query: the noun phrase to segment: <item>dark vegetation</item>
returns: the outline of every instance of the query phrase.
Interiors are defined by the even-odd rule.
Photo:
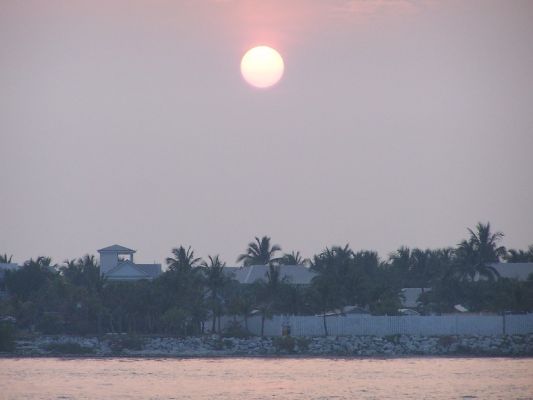
[[[74,342],[67,342],[63,343],[50,343],[45,349],[56,354],[71,355],[83,355],[94,354],[94,350],[91,348],[83,346],[78,343]]]
[[[7,352],[12,351],[15,347],[15,331],[14,327],[10,324],[0,323],[0,352]]]
[[[120,282],[107,282],[101,277],[96,259],[88,255],[76,260],[67,260],[61,265],[53,264],[51,258],[43,257],[26,261],[21,269],[6,272],[3,284],[7,294],[0,302],[0,316],[14,316],[19,329],[44,333],[91,334],[109,333],[195,335],[211,330],[220,332],[220,316],[224,314],[244,317],[244,325],[230,324],[231,334],[243,337],[247,335],[247,318],[254,313],[259,314],[263,322],[275,314],[321,315],[347,305],[357,305],[376,315],[395,315],[401,307],[401,287],[433,288],[423,294],[420,311],[424,313],[440,313],[453,312],[455,304],[461,304],[473,312],[533,312],[533,279],[519,281],[501,278],[490,263],[505,260],[509,262],[533,262],[533,245],[527,250],[507,250],[501,246],[502,233],[492,233],[489,223],[477,225],[476,230],[469,230],[469,238],[450,248],[421,250],[402,247],[383,260],[373,251],[354,251],[348,245],[328,247],[310,259],[303,259],[298,252],[282,254],[280,246],[271,244],[268,237],[256,238],[238,258],[244,265],[265,264],[269,266],[268,279],[249,285],[240,285],[224,272],[225,263],[217,256],[210,256],[204,261],[196,257],[192,249],[181,246],[172,250],[172,256],[166,259],[168,270],[154,281]],[[305,264],[317,273],[310,286],[295,285],[281,277],[279,265]],[[11,324],[0,324],[0,350],[9,348],[13,334]],[[291,351],[299,342],[279,342],[280,351]],[[116,348],[138,346],[137,342],[127,343],[117,339]],[[0,261],[11,259],[4,255]],[[327,332],[326,317],[323,325]]]

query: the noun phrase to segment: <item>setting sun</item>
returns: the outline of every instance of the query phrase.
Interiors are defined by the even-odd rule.
[[[276,84],[282,77],[284,70],[284,63],[280,54],[273,48],[266,46],[257,46],[247,51],[241,61],[241,72],[244,79],[251,85],[258,88],[267,88]]]

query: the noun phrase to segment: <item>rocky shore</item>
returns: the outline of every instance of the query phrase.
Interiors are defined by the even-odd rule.
[[[421,356],[533,356],[533,334],[525,335],[491,336],[443,336],[431,337],[398,335],[382,337],[372,336],[306,337],[291,337],[261,338],[257,337],[239,338],[212,336],[181,338],[169,337],[147,337],[115,334],[98,337],[84,337],[59,335],[51,336],[39,336],[17,340],[14,352],[4,353],[5,356],[82,356],[97,357],[120,356],[143,357],[196,357],[296,355],[305,356],[379,357]]]

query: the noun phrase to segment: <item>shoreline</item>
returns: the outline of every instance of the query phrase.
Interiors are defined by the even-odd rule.
[[[421,336],[395,335],[383,337],[375,336],[297,337],[288,336],[278,337],[249,337],[245,338],[223,337],[216,335],[182,338],[167,336],[135,336],[121,335],[85,336],[63,335],[38,335],[31,337],[19,338],[10,351],[0,353],[0,358],[140,358],[168,359],[219,358],[302,358],[373,359],[434,357],[455,358],[485,358],[490,357],[507,358],[533,358],[533,334],[497,336]]]
[[[50,359],[73,360],[100,360],[113,359],[144,360],[192,360],[199,359],[203,360],[232,359],[262,359],[266,360],[281,359],[313,359],[336,360],[379,360],[410,359],[414,358],[419,359],[485,359],[489,358],[500,359],[533,359],[533,354],[519,355],[475,354],[419,355],[414,354],[408,355],[395,355],[385,356],[381,355],[369,356],[327,355],[285,354],[253,355],[224,354],[214,355],[170,355],[166,356],[158,355],[128,355],[124,354],[108,355],[51,354],[30,354],[0,353],[0,360],[7,359]]]

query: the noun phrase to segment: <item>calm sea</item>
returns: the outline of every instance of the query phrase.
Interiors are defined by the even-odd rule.
[[[0,399],[263,399],[502,399],[533,399],[533,359],[475,358],[410,358],[381,360],[373,359],[111,359],[0,359]]]

